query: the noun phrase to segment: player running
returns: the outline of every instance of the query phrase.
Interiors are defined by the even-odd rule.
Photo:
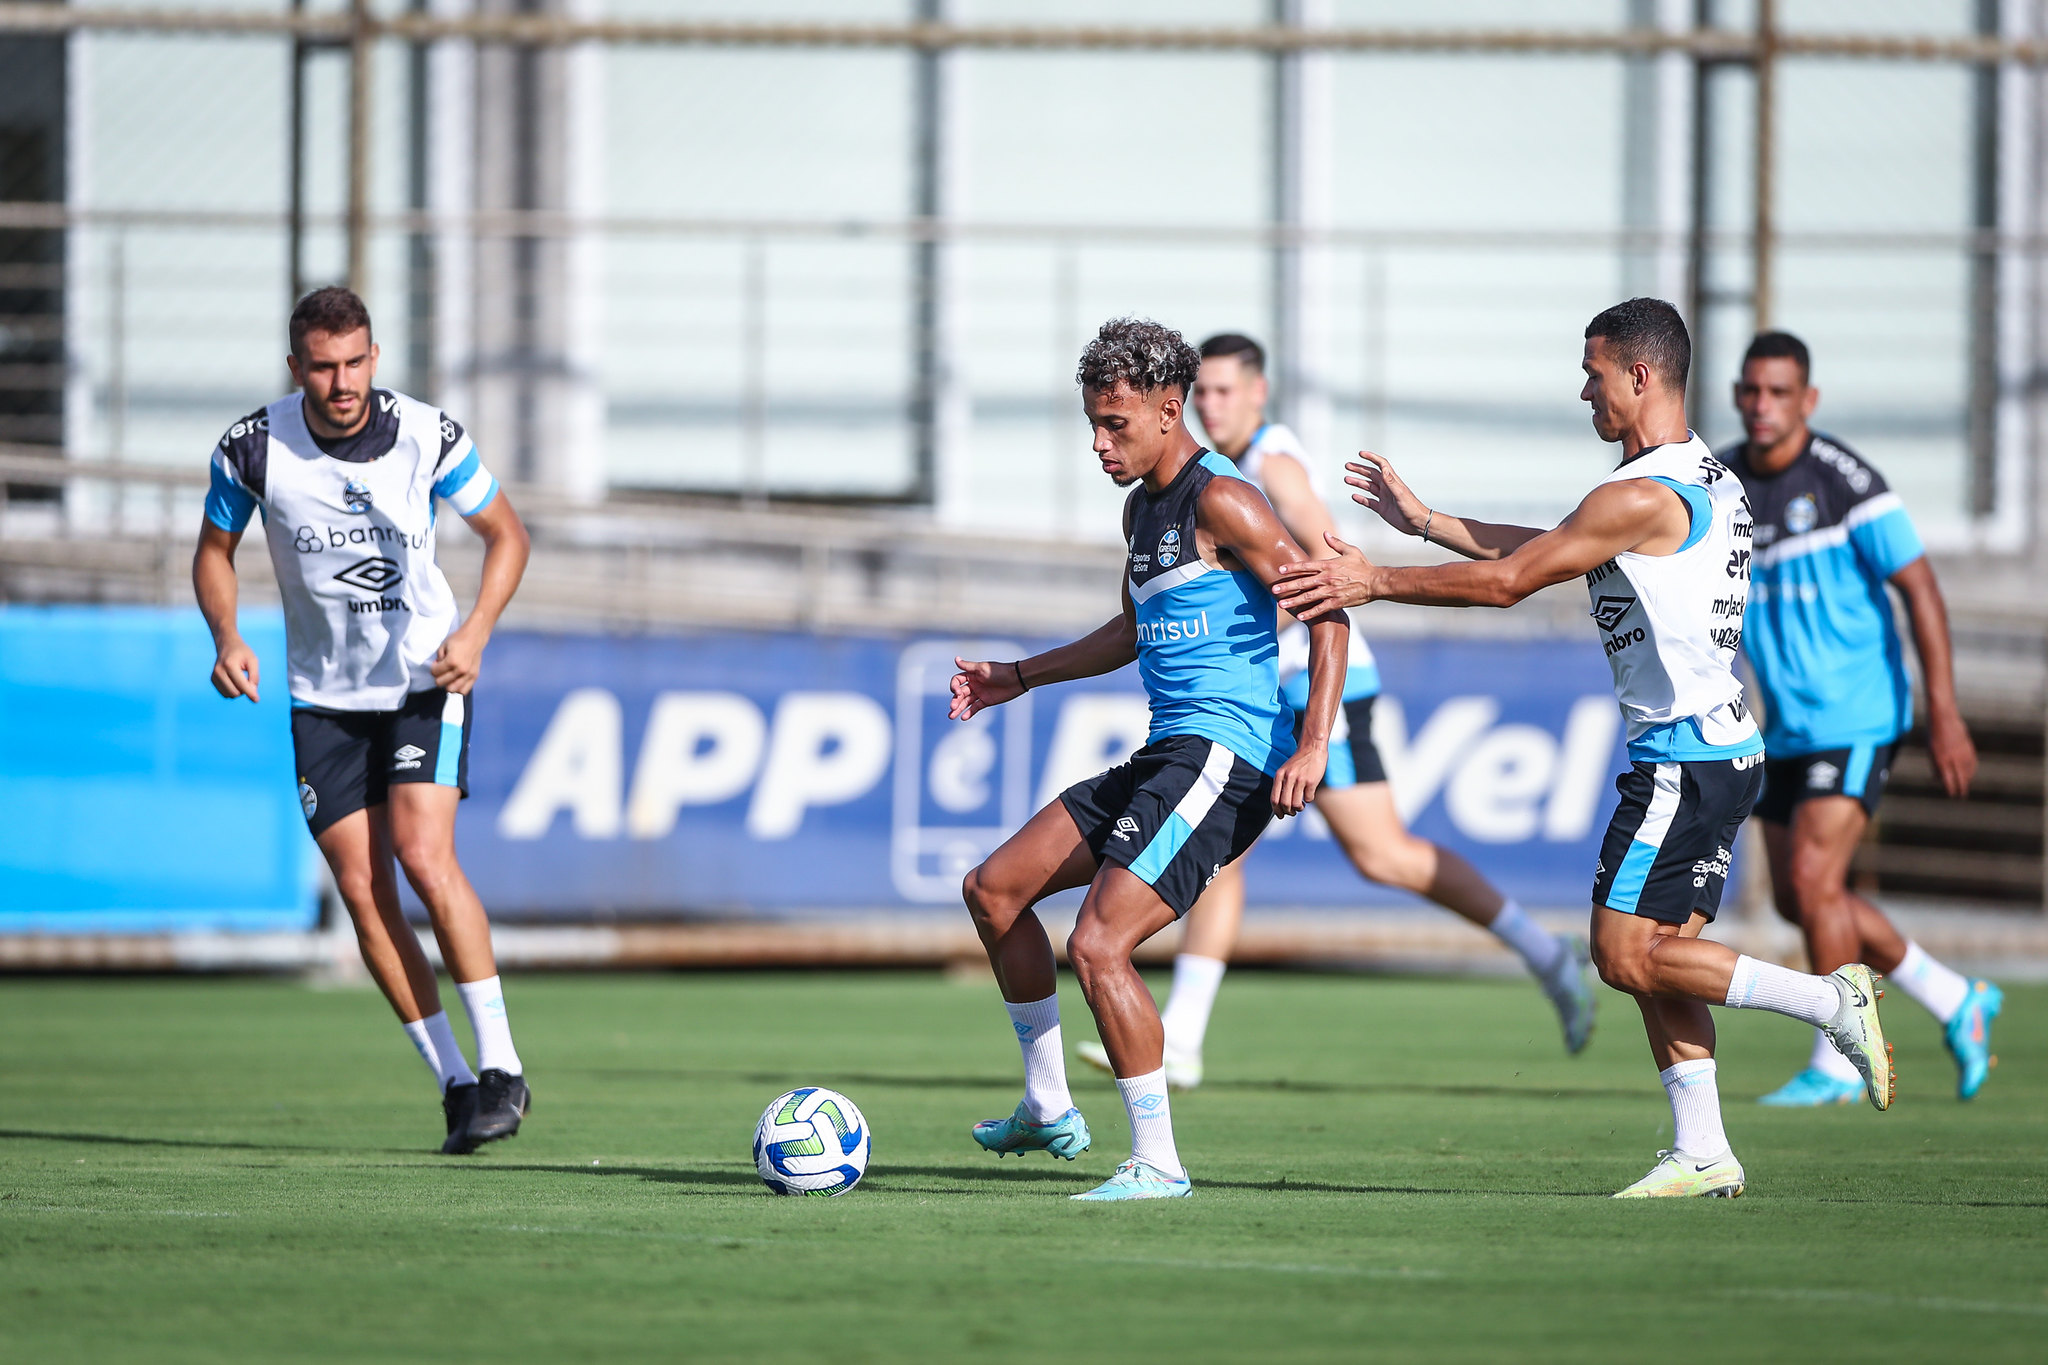
[[[356,294],[337,286],[307,294],[290,316],[288,366],[302,391],[269,404],[230,427],[213,454],[211,486],[194,562],[194,588],[218,649],[211,681],[223,697],[258,699],[259,660],[236,631],[237,583],[233,558],[252,513],[260,508],[285,614],[293,738],[303,812],[354,922],[363,959],[438,1083],[446,1125],[444,1153],[459,1154],[517,1132],[531,1097],[510,1031],[485,911],[455,858],[454,829],[458,801],[466,795],[472,691],[491,629],[517,587],[529,555],[527,532],[461,426],[432,406],[373,385],[378,356],[367,311]],[[472,1025],[479,1073],[471,1072],[440,1003],[435,975],[399,905],[393,857],[424,904]],[[457,602],[435,561],[437,498],[462,515],[485,542],[481,585],[473,612],[458,624]]]
[[[1068,1091],[1059,1023],[1055,957],[1033,905],[1054,891],[1089,887],[1067,949],[1112,1064],[1131,1124],[1132,1152],[1108,1180],[1076,1200],[1129,1200],[1186,1196],[1192,1189],[1173,1140],[1158,1010],[1129,957],[1137,945],[1187,912],[1207,883],[1254,842],[1274,815],[1295,815],[1317,793],[1339,711],[1348,624],[1340,612],[1310,628],[1309,694],[1298,741],[1279,690],[1277,617],[1269,587],[1304,555],[1265,499],[1228,460],[1200,446],[1184,423],[1184,407],[1201,362],[1179,333],[1152,322],[1120,318],[1105,324],[1082,354],[1077,376],[1101,465],[1118,486],[1133,486],[1123,516],[1130,559],[1120,615],[1081,640],[1018,662],[959,662],[950,714],[963,722],[1038,685],[1105,674],[1136,660],[1152,707],[1149,741],[1127,762],[1069,788],[969,874],[962,890],[1003,994],[1024,1058],[1026,1094],[1011,1116],[974,1125],[973,1139],[996,1154],[1042,1150],[1070,1160],[1090,1146],[1090,1134]]]
[[[1902,935],[1879,909],[1847,886],[1850,862],[1881,797],[1898,741],[1913,723],[1913,701],[1886,583],[1897,587],[1908,608],[1927,690],[1929,751],[1948,796],[1966,796],[1978,760],[1955,698],[1950,639],[1942,595],[1908,514],[1876,470],[1837,439],[1811,431],[1808,422],[1818,402],[1806,345],[1786,332],[1757,335],[1746,352],[1734,396],[1748,438],[1721,456],[1745,487],[1756,522],[1752,588],[1745,620],[1745,646],[1762,692],[1768,761],[1755,816],[1762,822],[1776,906],[1783,917],[1801,927],[1812,966],[1825,971],[1857,959],[1871,963],[1936,1016],[1958,1069],[1958,1097],[1968,1101],[1982,1086],[1993,1063],[1990,1032],[2003,1004],[1998,986],[1959,975]],[[1862,1087],[1856,1071],[1817,1033],[1808,1066],[1761,1103],[1801,1107],[1850,1102]]]
[[[1477,563],[1413,568],[1382,568],[1331,535],[1340,558],[1293,566],[1275,589],[1283,608],[1309,621],[1378,599],[1444,606],[1510,606],[1540,589],[1584,575],[1626,723],[1630,767],[1616,783],[1621,798],[1602,846],[1593,889],[1592,954],[1604,981],[1636,998],[1674,1115],[1675,1147],[1616,1197],[1737,1196],[1746,1179],[1725,1135],[1718,1097],[1711,1004],[1772,1010],[1821,1028],[1858,1069],[1873,1107],[1888,1109],[1894,1093],[1890,1051],[1881,1031],[1873,972],[1857,963],[1822,976],[1793,971],[1697,937],[1718,910],[1735,838],[1761,787],[1764,746],[1733,672],[1748,586],[1751,518],[1739,483],[1687,425],[1684,402],[1691,341],[1675,308],[1660,300],[1638,298],[1605,310],[1585,330],[1583,391],[1598,436],[1623,445],[1623,461],[1552,531],[1462,520],[1422,504],[1381,455],[1362,455],[1346,481],[1397,530],[1423,536]]]
[[[1353,622],[1342,702],[1327,770],[1314,804],[1351,862],[1365,879],[1422,895],[1492,933],[1520,956],[1559,1013],[1568,1052],[1584,1049],[1594,1024],[1595,1005],[1585,941],[1552,934],[1499,892],[1459,854],[1412,835],[1401,822],[1371,730],[1371,716],[1381,683],[1372,651]],[[1294,432],[1264,417],[1268,392],[1263,349],[1249,337],[1226,333],[1206,340],[1192,400],[1210,440],[1267,498],[1294,538],[1314,555],[1335,528],[1315,469]],[[1239,934],[1246,900],[1242,861],[1226,864],[1186,917],[1182,945],[1174,960],[1172,989],[1162,1013],[1165,1070],[1169,1088],[1191,1089],[1201,1084],[1204,1036],[1213,1004]],[[1298,729],[1307,698],[1308,630],[1291,622],[1281,635],[1280,677]],[[1083,1040],[1075,1051],[1088,1064],[1109,1071],[1108,1055],[1099,1044]]]

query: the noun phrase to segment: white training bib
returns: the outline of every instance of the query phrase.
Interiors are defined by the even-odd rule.
[[[1267,423],[1259,428],[1246,450],[1234,461],[1240,473],[1271,500],[1263,475],[1270,460],[1291,459],[1305,471],[1312,493],[1327,505],[1327,497],[1321,477],[1298,437],[1282,423]],[[1280,669],[1283,683],[1307,668],[1310,636],[1306,626],[1294,621],[1282,630]],[[1356,616],[1351,618],[1346,670],[1376,669],[1376,659],[1362,631],[1358,629]],[[1303,546],[1311,554],[1320,554],[1323,547]]]
[[[463,430],[430,405],[381,388],[372,392],[371,444],[355,443],[356,459],[327,454],[306,426],[300,393],[279,400],[232,428],[214,454],[215,498],[209,500],[209,516],[230,530],[236,512],[245,525],[248,506],[260,504],[286,619],[289,687],[295,704],[347,711],[392,710],[411,693],[433,687],[430,662],[459,620],[456,601],[435,560],[437,495],[468,516],[484,509],[498,489]]]
[[[1761,741],[1734,670],[1749,587],[1752,519],[1740,482],[1695,434],[1684,442],[1648,449],[1607,476],[1602,484],[1648,478],[1669,487],[1687,503],[1691,529],[1683,548],[1667,556],[1624,552],[1586,575],[1593,617],[1602,632],[1634,759],[1705,759],[1761,751]]]

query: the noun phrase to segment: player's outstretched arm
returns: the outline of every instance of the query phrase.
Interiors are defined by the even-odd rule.
[[[1124,612],[1081,639],[1028,658],[1012,661],[970,661],[956,657],[957,672],[951,681],[950,719],[965,721],[984,709],[1010,700],[1044,684],[1096,676],[1116,670],[1136,659],[1136,631],[1126,588]]]
[[[244,531],[224,529],[210,520],[203,521],[193,563],[193,577],[196,599],[216,644],[216,659],[211,676],[212,684],[225,699],[245,696],[257,703],[260,667],[256,652],[240,637],[237,626],[238,582],[233,558]]]
[[[1362,552],[1333,536],[1328,538],[1338,557],[1296,565],[1284,571],[1274,588],[1281,607],[1303,620],[1314,620],[1334,611],[1379,600],[1438,606],[1512,606],[1540,589],[1581,576],[1623,552],[1669,553],[1680,547],[1689,528],[1689,512],[1676,494],[1646,479],[1599,485],[1559,527],[1534,537],[1504,558],[1460,564],[1399,568],[1374,565]]]
[[[1932,568],[1923,554],[1897,571],[1889,580],[1903,596],[1908,607],[1926,691],[1930,756],[1949,797],[1966,797],[1977,767],[1977,752],[1956,700],[1952,644],[1944,601]]]
[[[1469,559],[1498,560],[1544,533],[1538,529],[1509,524],[1494,524],[1456,517],[1428,506],[1407,487],[1387,457],[1371,452],[1360,452],[1358,459],[1347,463],[1346,483],[1358,491],[1352,495],[1354,501],[1375,511],[1396,531],[1448,549]]]
[[[1341,701],[1348,651],[1349,620],[1339,612],[1310,623],[1309,693],[1301,738],[1296,751],[1274,775],[1272,806],[1277,816],[1293,816],[1314,798],[1327,766],[1328,747]],[[1285,571],[1308,560],[1266,498],[1244,481],[1215,479],[1204,488],[1198,510],[1201,525],[1222,549],[1231,553],[1266,586],[1273,588]]]
[[[430,668],[436,685],[454,693],[469,694],[480,671],[481,656],[497,621],[517,589],[530,556],[530,536],[502,488],[485,506],[464,519],[486,544],[477,600],[472,610],[442,644]]]

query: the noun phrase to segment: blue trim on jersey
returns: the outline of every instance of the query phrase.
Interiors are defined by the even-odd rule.
[[[1681,482],[1665,476],[1650,476],[1650,480],[1665,486],[1678,494],[1687,505],[1689,516],[1689,535],[1677,552],[1687,551],[1703,539],[1712,525],[1712,497],[1704,487]]]
[[[1765,753],[1766,749],[1764,736],[1758,732],[1734,744],[1716,745],[1704,740],[1697,717],[1688,717],[1651,729],[1628,743],[1627,754],[1632,761],[1655,762],[1688,762],[1732,759]]]
[[[1193,835],[1193,827],[1176,812],[1169,814],[1162,826],[1136,860],[1129,864],[1129,871],[1149,886],[1153,886]]]
[[[1896,507],[1879,516],[1851,527],[1849,535],[1850,542],[1871,572],[1881,578],[1888,579],[1912,562],[1924,556],[1924,547],[1910,518],[1903,507]]]
[[[1342,789],[1358,785],[1357,770],[1350,740],[1333,741],[1329,748],[1325,772],[1321,785],[1324,789]]]
[[[1630,846],[1610,888],[1605,904],[1610,909],[1623,913],[1636,914],[1642,891],[1659,852],[1658,846],[1635,840]]]
[[[432,492],[436,498],[448,499],[463,487],[476,472],[481,464],[479,452],[473,446],[464,459],[446,475],[434,482]]]
[[[471,510],[463,514],[468,517],[479,515],[491,505],[499,494],[501,487],[500,483],[493,476],[485,494],[479,503]]]
[[[244,530],[257,506],[255,497],[231,479],[216,462],[211,467],[210,487],[205,504],[205,514],[211,523],[224,531],[237,532]]]

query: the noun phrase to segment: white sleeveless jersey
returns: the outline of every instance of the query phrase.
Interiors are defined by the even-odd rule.
[[[1291,459],[1305,471],[1313,495],[1328,504],[1324,482],[1298,437],[1282,423],[1267,423],[1258,428],[1246,450],[1234,461],[1239,472],[1271,500],[1264,478],[1266,464],[1273,459]],[[1280,667],[1283,684],[1307,668],[1309,656],[1309,634],[1306,626],[1294,621],[1281,632],[1280,643]],[[1371,676],[1373,692],[1378,690],[1376,658],[1353,616],[1347,656],[1347,678]],[[1320,547],[1303,547],[1314,554]]]
[[[1691,529],[1682,549],[1669,555],[1621,554],[1587,574],[1591,613],[1601,631],[1627,729],[1631,759],[1658,761],[1741,757],[1762,752],[1762,739],[1746,707],[1734,667],[1749,588],[1752,521],[1741,483],[1695,434],[1683,443],[1647,449],[1602,480],[1602,484],[1649,478],[1674,490],[1688,505]]]
[[[285,612],[290,694],[295,705],[347,711],[395,710],[411,692],[432,688],[431,660],[459,620],[454,595],[435,561],[437,496],[466,516],[483,510],[498,491],[466,432],[431,405],[387,390],[372,390],[372,419],[359,434],[321,448],[306,425],[300,393],[279,400],[233,426],[215,450],[207,516],[225,529],[240,530],[259,505]]]

